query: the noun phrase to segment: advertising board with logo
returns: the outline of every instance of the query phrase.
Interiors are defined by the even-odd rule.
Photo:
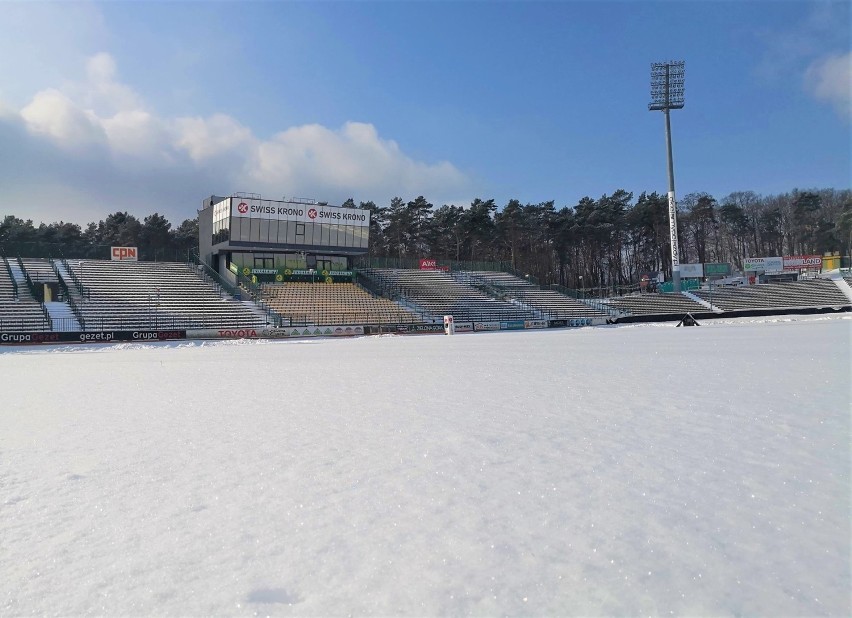
[[[135,331],[97,331],[75,332],[38,332],[6,333],[0,332],[0,344],[14,345],[48,343],[98,343],[148,341],[165,341],[187,338],[187,331],[181,330],[137,330]]]
[[[680,263],[679,268],[680,274],[682,278],[704,278],[704,273],[703,264],[699,263],[695,264],[687,263]]]
[[[783,257],[746,258],[743,263],[743,267],[744,271],[780,272],[784,270]]]
[[[419,270],[433,270],[437,269],[437,261],[434,259],[419,259]]]
[[[276,339],[298,337],[338,336],[349,336],[366,334],[364,326],[341,325],[339,326],[323,326],[279,327],[228,329],[198,329],[186,331],[186,338],[193,339]]]
[[[822,255],[798,255],[796,256],[783,256],[783,268],[786,270],[821,270],[822,266]]]
[[[703,263],[704,277],[721,277],[730,276],[732,272],[732,268],[730,263]]]
[[[474,331],[499,331],[501,326],[501,322],[474,322]]]
[[[524,329],[542,329],[548,327],[548,320],[526,320],[524,323]]]
[[[524,320],[512,320],[508,321],[500,321],[500,330],[519,330],[525,328],[525,324]]]
[[[111,260],[116,261],[138,261],[138,247],[111,247]]]
[[[245,198],[231,197],[231,213],[233,217],[243,217],[265,219],[272,219],[312,223],[322,223],[358,226],[369,226],[370,220],[370,211],[366,209],[350,208],[316,204],[306,204]]]

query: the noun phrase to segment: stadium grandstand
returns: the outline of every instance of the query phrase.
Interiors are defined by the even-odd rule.
[[[199,251],[184,262],[138,262],[135,247],[111,247],[111,259],[22,256],[0,247],[0,333],[129,330],[253,329],[271,327],[328,326],[385,326],[424,325],[420,332],[430,332],[449,315],[458,323],[509,324],[508,328],[598,324],[651,320],[678,320],[687,313],[706,317],[825,311],[852,310],[852,274],[848,271],[792,281],[771,281],[772,277],[739,278],[754,284],[732,286],[709,283],[681,292],[638,292],[606,298],[586,298],[582,292],[555,285],[539,285],[533,278],[511,271],[505,263],[451,262],[439,265],[436,259],[401,260],[392,268],[389,259],[368,257],[370,210],[339,207],[308,199],[267,200],[256,194],[236,194],[226,197],[210,196],[199,211]]]
[[[687,313],[724,316],[746,312],[777,313],[826,310],[849,310],[852,306],[848,293],[851,277],[736,286],[718,286],[678,293],[638,293],[603,299],[585,300],[574,297],[571,290],[560,291],[534,284],[509,272],[473,270],[458,271],[376,268],[355,268],[351,281],[336,282],[320,277],[313,281],[285,280],[254,284],[242,274],[232,286],[206,266],[192,263],[92,260],[4,259],[0,273],[0,332],[26,332],[61,330],[256,328],[267,326],[362,324],[366,325],[439,323],[445,314],[460,322],[597,318],[613,322],[670,316],[671,320]]]

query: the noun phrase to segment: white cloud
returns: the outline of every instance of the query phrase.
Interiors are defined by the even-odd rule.
[[[255,147],[257,142],[249,129],[225,114],[215,114],[208,118],[195,117],[191,118],[179,118],[174,121],[174,144],[177,148],[185,150],[194,161],[201,164],[213,158],[237,151],[245,153]]]
[[[852,119],[852,51],[845,54],[831,55],[819,59],[811,63],[805,73],[805,85],[807,89],[816,99],[830,103],[834,106],[838,114],[847,121]]]
[[[443,193],[464,188],[468,181],[454,166],[446,162],[427,164],[415,161],[403,153],[394,141],[381,139],[373,125],[365,123],[349,122],[337,131],[316,124],[291,128],[258,145],[257,159],[251,170],[251,178],[265,187],[273,185],[298,188],[302,193],[310,192],[312,186],[328,186],[337,194],[343,192],[368,196],[397,194],[404,196],[428,195],[437,190]]]
[[[407,200],[422,194],[438,205],[445,202],[447,196],[471,193],[471,181],[449,162],[426,163],[407,156],[395,141],[382,138],[373,124],[349,121],[337,130],[317,124],[290,127],[270,137],[257,136],[242,121],[221,113],[203,117],[162,117],[146,107],[142,96],[120,81],[115,61],[109,54],[99,53],[87,60],[84,80],[40,91],[19,111],[0,102],[0,123],[6,123],[22,154],[15,164],[16,173],[0,174],[6,189],[18,195],[37,175],[42,194],[67,195],[54,219],[76,220],[69,207],[91,210],[93,202],[105,203],[103,216],[118,209],[145,215],[157,210],[176,222],[192,216],[205,195],[242,190],[256,192],[273,197],[300,195],[340,202],[349,197],[384,204],[397,194]],[[25,217],[33,215],[23,212],[14,214]],[[25,130],[10,130],[20,124]]]
[[[94,143],[104,142],[106,137],[98,119],[94,114],[79,107],[65,94],[55,89],[49,89],[37,93],[29,104],[21,110],[20,114],[29,129],[35,133],[47,135],[63,146],[74,149],[84,148]]]

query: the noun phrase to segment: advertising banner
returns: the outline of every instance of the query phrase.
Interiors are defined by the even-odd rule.
[[[474,322],[474,331],[496,331],[500,330],[501,322]]]
[[[314,270],[294,269],[296,270],[285,269],[283,272],[284,275],[291,276],[289,275],[324,277],[330,276],[335,277],[352,277],[354,271],[342,271]],[[273,270],[272,273],[275,273],[279,271]]]
[[[316,204],[305,204],[246,198],[231,197],[231,217],[240,217],[283,220],[310,223],[321,223],[358,226],[360,227],[369,226],[370,220],[370,211],[365,209],[349,208]]]
[[[548,327],[548,320],[526,320],[524,323],[524,329],[540,329]]]
[[[730,276],[732,272],[732,268],[730,263],[703,263],[704,277],[711,277],[720,276],[718,277]]]
[[[145,341],[161,341],[181,339],[186,339],[186,330],[170,330],[166,331],[150,330],[137,330],[135,331],[99,331],[77,332],[24,332],[6,333],[0,332],[0,344],[12,345],[50,343],[99,343]]]
[[[444,324],[402,324],[397,327],[398,332],[413,334],[419,334],[444,333]]]
[[[796,256],[783,256],[783,269],[788,270],[821,270],[822,266],[822,255],[798,255]]]
[[[682,278],[704,278],[704,271],[703,264],[699,263],[696,264],[682,263],[679,266],[680,273]]]
[[[419,266],[420,270],[433,270],[437,269],[437,261],[434,259],[419,259]]]
[[[242,338],[251,339],[255,338],[266,339],[276,339],[298,337],[333,336],[349,336],[366,334],[363,326],[342,325],[338,326],[318,326],[284,327],[279,328],[271,327],[264,328],[220,329],[198,329],[186,331],[186,337],[190,339],[233,339]]]
[[[138,251],[137,247],[111,247],[111,260],[116,261],[138,261]]]
[[[765,258],[747,258],[744,260],[743,267],[744,271],[782,272],[784,269],[783,257],[767,257]]]
[[[500,321],[500,330],[519,330],[525,328],[525,324],[524,320],[513,320],[509,321]]]
[[[548,321],[548,328],[576,327],[593,326],[602,325],[607,323],[607,318],[576,318],[574,319],[557,319]]]

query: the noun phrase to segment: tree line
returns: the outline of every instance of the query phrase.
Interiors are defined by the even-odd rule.
[[[110,259],[109,248],[113,246],[134,246],[139,248],[139,259],[154,261],[187,261],[188,252],[198,248],[198,218],[184,220],[176,229],[162,214],[154,213],[141,220],[126,212],[117,212],[96,223],[91,221],[84,229],[78,224],[61,221],[48,224],[42,223],[37,226],[30,220],[23,220],[12,215],[6,216],[0,223],[0,247],[6,251],[8,258],[19,254],[23,257],[57,257],[103,259]]]
[[[509,263],[516,272],[528,274],[542,283],[554,283],[576,288],[628,286],[637,282],[642,273],[660,271],[670,278],[671,270],[667,196],[642,192],[635,201],[633,193],[620,189],[596,199],[584,196],[576,205],[557,208],[554,201],[524,204],[514,198],[500,207],[492,200],[476,199],[466,207],[455,205],[435,206],[422,196],[410,201],[395,196],[387,207],[349,199],[341,205],[371,210],[369,256],[404,259],[433,258],[439,261],[497,261]],[[752,191],[734,192],[718,200],[708,193],[690,193],[678,202],[678,241],[681,263],[727,262],[740,269],[744,258],[834,252],[849,255],[852,244],[852,190],[818,189],[763,196]],[[108,246],[138,246],[143,260],[183,260],[198,244],[198,219],[186,219],[175,229],[165,217],[155,212],[141,220],[126,212],[117,212],[85,227],[66,222],[34,225],[32,221],[7,215],[0,224],[0,245],[11,251],[16,247],[32,247],[28,254],[108,259]]]
[[[514,198],[500,208],[493,200],[476,199],[466,208],[454,205],[433,206],[422,196],[408,202],[395,197],[388,207],[378,207],[372,202],[360,202],[359,207],[371,209],[370,256],[404,258],[428,257],[443,260],[505,261],[515,271],[533,276],[542,283],[554,283],[574,288],[591,287],[611,288],[636,284],[642,273],[662,271],[670,279],[671,263],[667,195],[642,192],[635,201],[633,193],[620,189],[596,199],[584,196],[576,205],[557,208],[553,201],[524,204]],[[707,193],[691,193],[678,200],[678,249],[681,263],[727,262],[740,269],[745,258],[835,252],[849,256],[852,241],[852,190],[818,189],[763,196],[752,191],[734,192],[719,200]],[[351,199],[343,206],[356,206]]]

